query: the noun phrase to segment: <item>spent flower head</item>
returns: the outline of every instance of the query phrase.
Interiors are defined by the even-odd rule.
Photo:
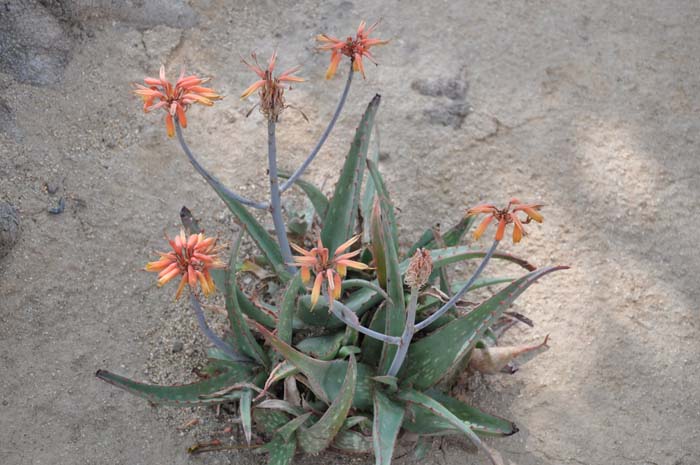
[[[332,301],[341,298],[341,280],[347,275],[347,268],[359,270],[365,270],[370,268],[367,264],[350,259],[357,256],[361,251],[360,249],[345,253],[348,248],[358,241],[360,236],[356,235],[338,247],[331,258],[328,249],[324,247],[320,237],[317,241],[317,246],[308,251],[294,244],[290,245],[301,255],[295,256],[293,266],[300,266],[302,281],[307,285],[311,280],[311,273],[316,274],[311,296],[312,308],[316,305],[324,285],[324,279],[327,283],[327,290],[329,298],[329,309],[332,308]]]
[[[185,284],[189,284],[191,292],[196,292],[198,282],[206,297],[215,292],[215,284],[210,273],[211,270],[225,268],[225,264],[219,260],[218,254],[219,250],[216,244],[216,237],[207,237],[203,234],[193,234],[187,237],[183,229],[174,239],[166,237],[172,249],[170,252],[161,252],[159,260],[147,263],[145,269],[146,271],[159,272],[157,283],[159,288],[177,276],[182,276],[174,298],[179,299]]]
[[[166,79],[164,66],[160,67],[159,78],[148,77],[144,78],[145,86],[136,83],[134,93],[140,96],[144,102],[144,113],[160,108],[164,109],[166,113],[165,118],[167,133],[169,137],[173,137],[175,132],[173,117],[177,117],[180,125],[184,128],[188,126],[185,112],[191,104],[197,103],[212,107],[214,101],[223,98],[212,89],[202,86],[208,79],[198,77],[194,75],[185,76],[184,68],[174,86]]]
[[[482,214],[488,215],[479,225],[473,233],[474,239],[479,239],[483,234],[491,222],[496,219],[498,223],[495,240],[499,241],[503,239],[507,225],[513,224],[513,230],[512,237],[513,243],[518,243],[527,233],[522,224],[528,224],[533,220],[539,223],[543,223],[543,217],[539,211],[544,205],[539,203],[526,204],[521,202],[516,198],[512,198],[505,209],[499,209],[495,206],[491,204],[485,204],[474,207],[467,211],[467,216]],[[527,216],[521,219],[517,213],[523,213]]]
[[[278,119],[279,115],[288,105],[285,104],[284,94],[285,88],[284,83],[303,82],[304,78],[292,75],[300,70],[301,66],[296,66],[285,71],[275,77],[273,74],[277,58],[277,53],[275,50],[269,60],[267,69],[263,69],[258,62],[256,53],[250,53],[254,63],[250,63],[243,59],[242,62],[258,75],[260,79],[247,88],[241,95],[241,99],[245,99],[259,89],[260,103],[259,101],[260,111],[269,119],[275,121]]]
[[[326,74],[326,79],[331,79],[336,72],[343,54],[351,58],[353,66],[353,71],[357,72],[359,71],[365,79],[364,67],[362,58],[367,57],[372,63],[377,64],[369,49],[374,46],[387,44],[390,41],[373,38],[368,37],[380,22],[378,21],[368,28],[365,21],[362,21],[359,26],[356,35],[354,39],[350,36],[343,40],[324,34],[317,35],[317,41],[325,43],[318,48],[321,50],[331,51],[331,61]]]
[[[428,282],[433,269],[433,264],[431,255],[429,250],[423,248],[419,248],[412,257],[405,275],[404,281],[409,287],[419,289]]]

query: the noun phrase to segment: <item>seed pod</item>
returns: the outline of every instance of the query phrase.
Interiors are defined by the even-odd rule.
[[[429,251],[425,249],[418,249],[412,257],[407,271],[405,275],[404,282],[412,288],[419,288],[426,284],[432,272],[433,266],[432,259]]]

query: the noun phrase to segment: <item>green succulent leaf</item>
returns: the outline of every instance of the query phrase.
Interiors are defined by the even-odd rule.
[[[376,193],[376,189],[371,175],[366,182],[362,198],[361,209],[363,223],[362,226],[363,237],[362,239],[363,243],[370,243],[370,219]],[[379,163],[380,141],[378,126],[374,124],[374,134],[371,140],[371,147],[369,151],[367,159],[372,161],[375,165]]]
[[[332,448],[344,453],[351,454],[367,454],[372,452],[373,445],[371,437],[366,436],[359,432],[348,429],[341,429],[336,436],[331,446]]]
[[[172,406],[201,405],[214,404],[229,402],[233,399],[240,397],[240,391],[224,393],[219,396],[213,396],[218,392],[237,383],[249,381],[251,377],[250,368],[241,365],[236,369],[227,371],[217,376],[189,384],[174,386],[167,386],[153,385],[137,382],[104,370],[97,371],[96,376],[100,379],[121,389],[125,390],[154,404]]]
[[[250,444],[252,437],[252,416],[251,412],[252,402],[252,391],[249,389],[242,389],[239,405],[239,409],[242,428],[244,432],[245,438],[247,443]]]
[[[444,234],[443,234],[442,238],[446,247],[457,246],[461,241],[464,235],[472,226],[476,220],[476,216],[463,216],[461,220]],[[439,247],[435,240],[433,228],[428,228],[422,235],[417,242],[412,245],[406,255],[407,257],[411,257],[418,248],[434,249]]]
[[[323,224],[329,205],[329,200],[318,187],[309,182],[299,178],[294,183],[300,188],[301,188],[311,202],[318,216]],[[286,172],[278,172],[278,177],[285,179],[289,179],[290,174]]]
[[[296,346],[302,352],[320,360],[331,360],[335,358],[344,342],[345,338],[345,330],[337,333],[320,336],[315,336],[306,338],[299,342]]]
[[[258,329],[270,345],[290,363],[298,368],[307,378],[309,387],[317,397],[327,404],[331,404],[332,400],[339,396],[344,378],[348,369],[349,361],[345,360],[324,361],[315,359],[295,349],[282,341],[264,327],[258,324]],[[352,406],[361,410],[371,409],[372,401],[371,393],[372,387],[370,378],[375,375],[373,367],[363,364],[357,364],[357,381]]]
[[[268,434],[272,434],[278,431],[282,427],[290,421],[290,415],[281,410],[264,408],[255,408],[253,411],[253,416],[255,424],[258,427],[264,432]]]
[[[312,412],[307,412],[295,418],[279,429],[277,433],[286,443],[293,439],[294,433],[312,416]]]
[[[397,394],[397,398],[409,404],[423,409],[453,425],[459,431],[463,433],[481,450],[488,456],[494,465],[500,465],[502,462],[498,459],[496,454],[483,444],[476,434],[472,430],[471,425],[465,422],[459,418],[443,405],[431,397],[413,389],[408,388],[401,391]]]
[[[353,401],[357,377],[357,364],[353,355],[351,355],[347,368],[347,372],[339,393],[322,416],[315,424],[308,428],[301,427],[297,432],[297,439],[301,448],[308,453],[317,453],[325,449],[329,446],[344,423]]]
[[[413,457],[415,461],[423,461],[432,448],[432,438],[424,436],[420,436],[417,441],[414,450]]]
[[[376,95],[369,104],[357,129],[355,136],[338,180],[333,197],[330,202],[321,234],[323,243],[331,252],[352,236],[357,219],[360,194],[370,137],[374,120],[380,101],[380,96]]]
[[[301,279],[301,274],[297,273],[293,279],[289,283],[284,295],[280,308],[277,325],[277,336],[283,341],[290,344],[292,339],[293,325],[293,321],[296,305],[297,296],[304,291]]]
[[[276,328],[276,322],[274,318],[267,313],[263,311],[254,304],[238,286],[236,286],[236,297],[240,310],[251,319],[269,328]]]
[[[487,328],[497,321],[516,298],[541,277],[547,274],[567,267],[558,266],[545,268],[532,272],[520,278],[493,296],[482,303],[468,314],[451,322],[427,336],[412,343],[409,349],[406,361],[399,374],[399,378],[406,383],[411,383],[416,389],[425,389],[434,385],[441,379],[447,376],[457,366],[483,335]]]
[[[292,404],[289,402],[279,399],[268,399],[263,401],[256,405],[256,409],[269,409],[278,410],[289,414],[296,417],[304,414],[304,410],[300,407]]]
[[[324,327],[328,329],[336,329],[344,327],[344,323],[329,312],[328,305],[326,298],[321,296],[315,307],[312,310],[311,299],[309,295],[305,295],[298,299],[296,316],[300,322],[309,326],[320,327]],[[382,296],[378,293],[367,288],[361,288],[343,299],[343,303],[355,313],[359,318],[367,311],[373,308],[382,300]]]
[[[476,432],[482,435],[505,436],[515,434],[519,430],[513,422],[491,415],[436,390],[430,390],[425,393],[438,401],[460,419],[465,422]],[[410,406],[411,414],[406,417],[403,426],[405,430],[415,434],[426,435],[454,434],[458,429],[451,423],[425,409]]]
[[[261,365],[269,367],[270,361],[262,349],[253,336],[243,316],[237,297],[236,266],[238,251],[240,246],[242,234],[238,237],[232,252],[226,277],[225,290],[225,306],[227,311],[229,322],[233,336],[231,339],[235,351],[247,355]]]
[[[244,205],[228,195],[225,191],[213,186],[217,193],[233,214],[245,228],[247,232],[267,258],[278,276],[282,281],[286,281],[292,277],[287,269],[278,244],[267,232],[263,226],[257,221]]]
[[[478,258],[482,258],[486,255],[486,251],[480,251],[471,249],[466,246],[457,246],[430,250],[434,270],[447,265],[461,261]],[[524,268],[529,271],[533,271],[537,268],[525,260],[521,258],[505,253],[497,252],[493,254],[493,258],[505,260],[516,264]],[[405,273],[411,259],[407,259],[400,263],[401,274]]]
[[[398,247],[399,243],[398,236],[398,230],[393,203],[391,202],[389,194],[382,177],[376,164],[370,160],[366,160],[368,169],[375,186],[377,192],[377,196],[380,202],[382,215],[385,217],[388,223],[388,230],[391,235],[391,242],[395,249],[396,254],[398,257]]]
[[[297,448],[297,442],[293,440],[288,442],[286,442],[280,438],[276,438],[263,448],[269,452],[268,465],[291,465]]]
[[[372,366],[378,366],[382,353],[382,342],[373,338],[365,337],[362,342],[362,362]],[[384,304],[375,311],[368,328],[378,332],[384,332],[386,325],[386,309]]]
[[[374,403],[373,442],[376,465],[390,465],[399,431],[403,422],[405,411],[403,405],[396,403],[384,394],[379,389],[375,389],[374,394]]]
[[[387,273],[386,242],[385,235],[382,223],[382,215],[381,206],[379,200],[375,200],[371,215],[370,228],[371,226],[371,244],[372,254],[378,283],[384,290],[387,286]]]

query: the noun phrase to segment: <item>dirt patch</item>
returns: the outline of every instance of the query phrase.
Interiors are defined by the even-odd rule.
[[[114,464],[259,463],[260,457],[234,453],[188,458],[185,447],[219,429],[210,411],[151,409],[146,403],[96,381],[94,370],[105,368],[146,381],[189,380],[206,347],[187,308],[172,301],[172,292],[154,289],[152,276],[139,271],[162,245],[162,230],[177,231],[181,205],[187,205],[213,231],[230,238],[225,209],[166,136],[160,115],[143,115],[129,85],[165,65],[172,77],[182,66],[213,78],[211,85],[228,97],[213,108],[193,108],[185,135],[204,165],[245,195],[263,199],[267,186],[264,163],[264,121],[236,96],[255,79],[238,58],[253,49],[266,56],[277,46],[282,67],[302,63],[308,82],[289,92],[288,101],[303,108],[311,123],[290,111],[279,126],[280,160],[288,170],[299,164],[328,120],[342,88],[342,79],[323,81],[328,57],[315,52],[314,33],[349,34],[361,19],[385,18],[378,35],[393,42],[375,53],[381,65],[367,68],[368,79],[354,82],[346,112],[307,177],[330,191],[364,106],[377,91],[384,97],[378,118],[382,140],[382,168],[399,211],[403,247],[436,221],[449,228],[468,205],[517,197],[546,202],[545,220],[520,247],[506,247],[539,265],[570,264],[572,269],[546,279],[525,294],[513,308],[536,321],[535,330],[511,333],[512,341],[534,341],[549,333],[551,349],[513,375],[489,375],[472,382],[471,401],[485,410],[516,421],[521,432],[489,443],[517,464],[639,464],[688,465],[700,462],[700,347],[697,343],[700,260],[696,245],[700,184],[700,79],[700,6],[691,0],[661,3],[618,0],[611,2],[446,2],[437,8],[431,2],[298,2],[286,6],[213,0],[183,2],[0,2],[0,85],[0,199],[19,207],[22,227],[18,242],[0,262],[0,447],[4,464]],[[435,442],[426,464],[485,463],[482,456],[466,455],[461,441]],[[305,463],[347,463],[347,458],[331,455],[309,458]],[[184,432],[177,429],[196,415],[203,423]],[[489,275],[518,272],[512,267],[495,267]],[[54,195],[45,190],[46,183],[61,187]],[[64,211],[51,213],[63,197]]]

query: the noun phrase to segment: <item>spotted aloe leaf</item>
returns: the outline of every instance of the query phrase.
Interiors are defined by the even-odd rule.
[[[276,328],[276,320],[269,314],[259,309],[237,285],[236,288],[236,297],[240,310],[249,318],[269,328]]]
[[[323,327],[330,329],[342,328],[346,325],[329,312],[326,298],[322,296],[312,310],[311,297],[306,295],[298,299],[297,311],[295,316],[303,323],[310,326]],[[383,299],[378,293],[366,288],[362,288],[350,294],[347,298],[343,298],[343,303],[355,313],[359,318],[367,311],[375,307]]]
[[[457,246],[460,242],[464,235],[473,225],[476,220],[476,216],[464,216],[459,222],[442,235],[442,239],[446,247]],[[435,240],[434,229],[429,227],[423,234],[416,243],[414,243],[406,254],[407,257],[411,257],[418,248],[434,249],[439,247]]]
[[[404,419],[405,410],[403,405],[397,403],[388,397],[378,389],[375,389],[374,396],[373,445],[376,465],[390,465],[399,432]]]
[[[291,420],[285,425],[278,430],[276,434],[277,434],[286,442],[292,441],[294,433],[312,417],[312,412],[307,412]]]
[[[362,219],[362,230],[363,236],[362,240],[365,244],[370,242],[370,220],[372,208],[374,204],[374,200],[376,196],[376,190],[373,178],[369,176],[366,182],[364,191],[362,195],[361,209]],[[380,141],[378,125],[374,125],[374,133],[371,139],[371,146],[368,153],[367,160],[372,161],[375,165],[379,163]]]
[[[486,255],[486,251],[480,251],[471,249],[466,246],[457,246],[431,250],[431,257],[433,261],[433,268],[437,269],[444,266],[461,261],[478,258],[482,258]],[[524,268],[529,271],[533,271],[537,268],[525,260],[521,258],[505,253],[497,252],[493,254],[493,258],[504,260],[514,263]],[[401,262],[400,267],[402,274],[405,272],[411,260],[407,259]]]
[[[308,453],[317,453],[327,448],[343,425],[352,404],[356,387],[357,373],[357,364],[352,354],[348,363],[345,378],[337,395],[319,420],[309,428],[301,427],[297,432],[297,439],[301,448]]]
[[[276,438],[263,448],[269,452],[268,461],[268,465],[291,465],[297,448],[297,442],[294,440],[287,442],[280,438]]]
[[[145,399],[154,404],[172,406],[197,405],[217,404],[230,401],[240,397],[240,391],[216,394],[237,383],[246,382],[251,379],[251,368],[242,365],[237,368],[227,371],[217,376],[189,384],[174,386],[167,386],[153,385],[137,382],[104,370],[99,370],[95,375],[100,379],[119,388]]]
[[[291,278],[283,259],[281,251],[276,241],[269,235],[265,229],[242,204],[235,199],[231,197],[223,190],[213,186],[215,190],[233,214],[240,222],[244,226],[246,231],[264,254],[280,279],[285,282]]]
[[[512,422],[489,414],[436,390],[430,390],[425,393],[439,402],[458,418],[469,425],[471,429],[482,435],[507,436],[518,432],[517,426]],[[454,434],[458,429],[450,422],[426,409],[409,406],[410,414],[406,416],[403,425],[404,429],[412,433],[423,435]]]
[[[377,110],[381,99],[377,94],[369,104],[360,122],[337,183],[333,197],[330,202],[321,234],[322,241],[329,250],[334,250],[353,235],[358,213],[360,193],[371,132]]]
[[[299,350],[319,360],[331,360],[335,358],[344,342],[346,335],[345,331],[341,331],[333,334],[318,336],[314,336],[306,338],[299,342],[296,346]]]
[[[425,389],[434,385],[441,379],[449,375],[454,368],[459,364],[491,325],[495,323],[518,296],[522,294],[529,286],[548,273],[567,268],[563,266],[545,268],[532,272],[520,278],[493,296],[482,303],[468,314],[455,320],[412,344],[409,349],[406,362],[399,373],[399,378],[407,383],[411,383],[416,389]]]
[[[317,397],[327,404],[331,404],[332,400],[337,398],[341,390],[344,378],[348,368],[349,361],[345,360],[324,361],[315,359],[304,354],[285,343],[261,325],[258,325],[258,329],[270,345],[290,363],[298,368],[307,378],[309,387]],[[371,377],[375,375],[374,368],[365,364],[357,364],[357,379],[352,406],[361,410],[371,409],[372,401],[371,393],[372,387]]]
[[[231,340],[234,346],[233,349],[237,352],[245,354],[263,366],[268,367],[270,362],[267,356],[262,349],[253,336],[243,316],[239,302],[238,302],[236,290],[238,286],[236,282],[236,266],[238,251],[240,246],[242,235],[239,235],[232,252],[226,277],[225,290],[225,304],[231,329],[233,334]]]
[[[382,342],[373,338],[365,337],[362,342],[362,362],[374,366],[378,366],[382,353]],[[377,309],[373,315],[368,328],[378,332],[384,332],[386,325],[386,307],[383,305]]]
[[[398,230],[393,203],[391,202],[389,194],[379,170],[375,162],[368,160],[366,160],[367,166],[377,192],[377,197],[380,202],[382,215],[385,217],[388,223],[388,230],[391,235],[391,242],[396,250],[397,257],[399,244],[398,235]]]
[[[331,446],[332,448],[348,454],[369,454],[373,449],[372,438],[364,435],[362,433],[349,429],[341,429],[336,436]]]
[[[372,244],[373,250],[377,252],[377,256],[383,255],[385,271],[385,288],[390,300],[385,302],[386,324],[384,333],[393,336],[402,336],[405,320],[405,308],[403,284],[398,257],[398,248],[395,239],[395,219],[393,219],[393,208],[386,192],[382,186],[381,179],[375,176],[374,178],[378,193],[378,199],[375,204],[379,205],[380,211],[379,218],[375,219],[377,214],[373,214],[373,222],[379,224],[373,230]],[[397,349],[395,345],[383,343],[382,354],[379,365],[380,375],[388,370]],[[377,263],[377,270],[381,267]]]
[[[318,187],[307,181],[298,178],[294,182],[306,195],[311,202],[317,215],[320,219],[322,224],[323,224],[325,216],[328,210],[329,204],[329,200]],[[285,179],[289,178],[289,173],[282,172],[278,172],[278,176]]]
[[[273,434],[290,421],[290,415],[283,411],[277,409],[259,408],[255,408],[252,413],[255,424],[264,432],[268,434]]]
[[[303,291],[303,288],[300,273],[298,273],[289,283],[281,303],[277,323],[277,334],[280,339],[288,344],[291,343],[293,328],[293,321],[296,305],[297,296]]]
[[[397,398],[409,404],[423,409],[453,425],[454,428],[466,435],[470,440],[473,443],[488,456],[493,465],[501,465],[503,463],[498,454],[492,451],[485,445],[481,441],[469,424],[460,419],[447,408],[439,402],[426,394],[407,387],[397,393]]]

